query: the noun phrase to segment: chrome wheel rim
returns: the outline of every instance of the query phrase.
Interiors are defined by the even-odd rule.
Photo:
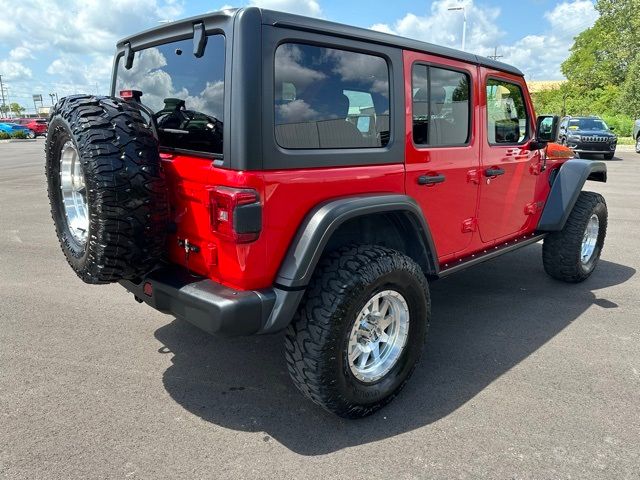
[[[63,206],[69,230],[73,239],[81,245],[85,244],[87,240],[89,224],[88,215],[88,207],[86,197],[86,189],[84,175],[79,155],[74,143],[68,140],[62,147],[60,158],[60,186]]]
[[[406,301],[400,293],[392,290],[386,290],[374,295],[366,304],[358,314],[350,334],[347,350],[348,365],[353,375],[359,380],[365,383],[372,383],[384,377],[396,364],[400,358],[406,346],[409,328],[409,309]]]
[[[587,265],[591,260],[595,252],[600,229],[599,219],[597,215],[593,214],[589,220],[586,227],[582,242],[581,255],[581,261],[583,265]]]

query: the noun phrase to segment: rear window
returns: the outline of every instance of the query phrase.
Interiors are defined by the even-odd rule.
[[[277,142],[281,147],[289,149],[381,148],[386,146],[390,140],[389,95],[389,69],[386,61],[382,57],[349,51],[302,44],[288,43],[279,46],[275,55],[275,133]]]
[[[126,70],[124,57],[119,58],[116,81],[116,93],[122,90],[138,90],[142,92],[142,103],[153,111],[158,126],[161,148],[173,150],[182,150],[219,155],[223,153],[223,121],[225,85],[224,81],[225,61],[225,40],[223,35],[210,35],[207,41],[206,48],[202,57],[196,58],[193,53],[193,39],[163,45],[136,52],[132,69]]]

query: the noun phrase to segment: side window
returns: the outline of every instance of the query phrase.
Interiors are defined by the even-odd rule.
[[[389,94],[389,71],[387,63],[383,58],[366,54],[302,44],[289,43],[278,46],[275,56],[275,138],[280,147],[289,149],[378,148],[385,147],[390,141]]]
[[[529,122],[524,97],[521,87],[509,82],[493,79],[488,79],[487,84],[487,108],[488,140],[490,144],[518,144],[523,142],[528,138]]]
[[[451,146],[464,145],[469,141],[470,125],[470,78],[467,74],[450,70],[418,64],[413,67],[413,133],[414,141],[417,145],[438,146]]]

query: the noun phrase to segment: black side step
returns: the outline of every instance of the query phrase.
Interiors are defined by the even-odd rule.
[[[501,245],[495,246],[466,258],[456,261],[451,264],[447,264],[443,265],[439,273],[438,278],[443,278],[451,274],[455,273],[505,254],[535,243],[543,239],[548,234],[544,233],[534,233],[529,235],[512,240]]]

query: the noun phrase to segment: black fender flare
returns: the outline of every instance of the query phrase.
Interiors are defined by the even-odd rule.
[[[429,227],[418,204],[410,196],[395,194],[377,194],[343,197],[322,203],[309,212],[300,226],[282,262],[274,283],[276,298],[274,307],[268,320],[259,333],[271,333],[281,330],[289,324],[295,313],[320,259],[331,237],[342,224],[357,217],[371,214],[396,212],[406,214],[417,229],[427,254],[428,268],[427,274],[437,276],[439,272],[436,249]]]
[[[420,235],[431,257],[430,262],[430,268],[436,270],[428,273],[437,274],[437,265],[434,243],[427,223],[417,203],[410,196],[394,194],[381,194],[339,198],[321,204],[312,210],[302,223],[281,265],[275,281],[277,285],[290,289],[306,287],[310,280],[324,250],[333,233],[345,222],[360,216],[371,214],[399,211],[409,213],[420,230]]]
[[[590,180],[602,182],[607,182],[607,166],[605,162],[577,159],[573,159],[565,162],[560,168],[555,177],[542,214],[537,227],[539,232],[549,232],[562,230],[571,212],[586,181]]]

